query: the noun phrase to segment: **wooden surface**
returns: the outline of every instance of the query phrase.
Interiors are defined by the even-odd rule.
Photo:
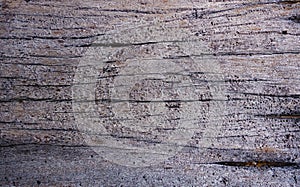
[[[220,186],[300,186],[300,180],[300,125],[300,37],[300,5],[299,1],[259,0],[249,1],[235,0],[205,0],[201,1],[161,0],[155,1],[145,0],[131,1],[127,0],[91,1],[1,0],[0,27],[1,60],[0,69],[0,132],[1,136],[0,161],[0,186]],[[134,152],[126,152],[129,146],[144,151],[134,164]],[[161,145],[170,146],[172,155],[159,157],[159,150],[166,154],[166,149],[156,149]],[[88,126],[85,118],[98,119],[96,126]],[[113,146],[118,141],[125,147],[117,149]],[[138,162],[146,158],[144,165]],[[151,154],[144,150],[154,150]],[[89,110],[90,105],[96,109]]]

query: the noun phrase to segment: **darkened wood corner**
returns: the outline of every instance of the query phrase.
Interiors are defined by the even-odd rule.
[[[92,1],[1,0],[0,5],[0,138],[0,186],[197,186],[300,186],[300,151],[300,36],[300,5],[299,1],[261,0],[248,1],[244,0],[200,0],[184,1],[176,0]],[[133,161],[131,147],[143,153]],[[98,126],[83,126],[96,121]],[[115,145],[125,145],[116,149]]]

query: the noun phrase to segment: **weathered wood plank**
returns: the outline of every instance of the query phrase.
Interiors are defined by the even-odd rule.
[[[84,186],[94,185],[115,186],[194,186],[298,186],[299,182],[300,88],[299,1],[248,1],[244,0],[230,1],[187,1],[173,0],[151,1],[144,0],[128,1],[39,1],[3,0],[1,4],[0,27],[1,60],[0,69],[0,127],[1,139],[0,154],[0,185],[7,186],[49,185]],[[122,156],[134,145],[137,151],[144,150],[155,153],[142,153],[143,158],[131,164],[133,155]],[[85,132],[88,128],[80,123],[94,120],[104,126]],[[165,145],[175,151],[169,157],[160,156],[157,150],[164,154],[168,151],[156,147]],[[146,167],[138,163],[143,159],[156,163]],[[115,139],[123,143],[124,147],[114,149]],[[85,81],[95,89],[94,95],[88,90],[91,86],[84,86]],[[87,107],[96,107],[97,111],[81,108],[85,102]],[[129,161],[127,167],[118,164]],[[84,121],[80,117],[91,118]],[[165,157],[161,163],[155,162]],[[89,98],[82,101],[83,95]],[[93,98],[92,106],[88,99]],[[169,141],[168,136],[175,138]]]

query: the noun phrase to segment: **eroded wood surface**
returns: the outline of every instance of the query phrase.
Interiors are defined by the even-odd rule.
[[[300,76],[299,1],[229,1],[191,1],[169,0],[149,1],[145,0],[133,1],[39,1],[5,0],[1,1],[0,32],[1,53],[0,76],[1,81],[0,116],[1,143],[0,154],[0,186],[56,185],[79,186],[235,186],[299,186],[300,140],[299,114]],[[108,65],[100,71],[95,96],[99,110],[99,116],[109,114],[109,110],[104,109],[109,99],[107,91],[112,80],[118,76],[125,64],[136,59],[151,58],[159,58],[175,62],[184,62],[193,64],[193,59],[200,58],[217,63],[221,74],[218,84],[222,87],[224,97],[217,102],[205,88],[210,81],[210,73],[188,70],[192,85],[200,90],[197,100],[201,115],[197,120],[195,132],[191,138],[176,155],[159,164],[146,167],[128,167],[115,164],[99,155],[86,143],[74,117],[72,87],[78,64],[84,59],[91,48],[109,51],[122,51],[105,60]],[[138,106],[144,106],[156,93],[144,87],[156,90],[167,86],[144,81],[144,85],[133,89],[131,104],[136,112],[132,117],[142,121],[150,118],[148,113],[143,113]],[[111,136],[122,141],[141,141],[147,144],[155,143],[156,138],[141,133],[136,136],[117,129],[111,129]],[[192,49],[183,52],[174,45],[186,40],[196,40],[205,46],[202,51]],[[175,97],[171,102],[165,103],[175,117],[185,102]],[[221,114],[217,112],[213,121],[214,126],[210,126],[207,114],[214,115],[210,107],[219,101],[225,107]],[[209,136],[204,133],[208,129],[217,127],[217,131]]]

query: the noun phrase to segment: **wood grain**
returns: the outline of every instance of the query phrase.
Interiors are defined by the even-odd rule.
[[[0,131],[1,135],[0,158],[0,186],[182,186],[299,186],[300,140],[299,126],[300,104],[300,74],[299,1],[262,0],[258,1],[234,0],[197,0],[187,1],[175,0],[99,1],[93,0],[85,1],[1,0],[0,28],[1,59],[0,70]],[[199,113],[193,135],[178,153],[160,163],[145,167],[128,167],[116,164],[98,154],[86,141],[84,133],[79,128],[73,107],[74,99],[72,93],[75,75],[80,69],[79,65],[92,49],[116,52],[110,56],[101,56],[108,65],[99,71],[95,96],[100,116],[110,112],[105,106],[110,106],[111,102],[107,102],[110,86],[115,79],[122,79],[121,69],[135,60],[155,57],[169,62],[190,64],[186,71],[193,82],[188,86],[196,86],[200,91],[195,101],[199,104]],[[148,106],[147,99],[154,98],[156,92],[168,87],[152,81],[143,81],[144,87],[132,88],[131,104],[136,118],[147,114],[140,106]],[[109,135],[121,141],[135,145],[150,145],[157,142],[153,135],[122,131],[118,127],[112,127]],[[194,71],[193,66],[204,61],[217,63],[222,74]],[[170,118],[178,115],[186,102],[181,98],[165,104],[171,113],[165,116]],[[192,47],[184,53],[176,47],[187,40],[200,42],[203,46],[201,51]],[[216,82],[221,87],[224,98],[217,100],[212,96],[210,86]],[[210,109],[218,102],[225,106],[221,114]],[[216,126],[217,130],[209,136],[205,132],[209,127],[213,131]],[[105,123],[110,124],[112,118],[107,118]],[[161,129],[162,134],[169,129]],[[210,79],[216,76],[219,81]],[[169,124],[176,124],[176,119]],[[165,141],[164,137],[158,140]]]

